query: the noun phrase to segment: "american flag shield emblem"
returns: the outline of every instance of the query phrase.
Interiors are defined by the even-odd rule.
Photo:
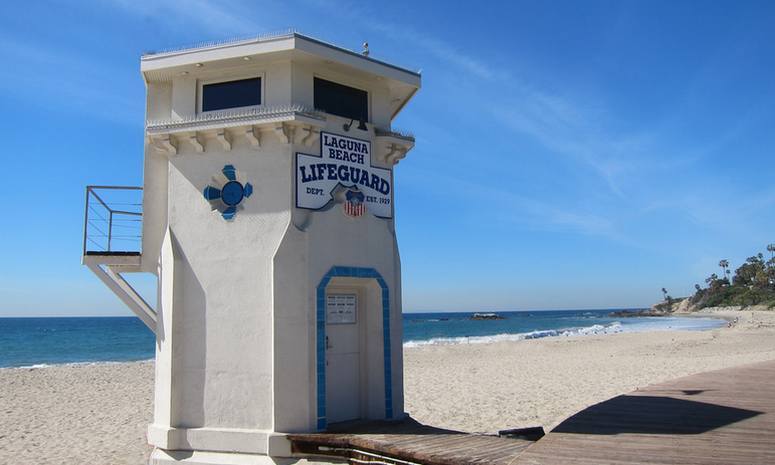
[[[364,193],[356,190],[348,190],[345,195],[345,201],[343,204],[343,210],[346,215],[352,217],[360,217],[365,213],[366,209],[364,202]]]

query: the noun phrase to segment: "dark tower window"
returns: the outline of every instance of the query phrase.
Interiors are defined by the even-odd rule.
[[[327,113],[343,117],[360,121],[368,121],[368,92],[319,78],[314,78],[314,107]]]
[[[253,78],[240,80],[208,84],[202,85],[202,111],[210,111],[257,105],[261,105],[261,78]]]

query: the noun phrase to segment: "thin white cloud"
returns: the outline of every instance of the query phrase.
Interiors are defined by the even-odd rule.
[[[486,103],[484,110],[490,113],[496,122],[512,130],[535,139],[551,152],[562,154],[589,167],[606,182],[611,191],[620,197],[624,195],[619,185],[618,174],[628,169],[627,160],[623,155],[626,149],[617,145],[627,145],[622,142],[618,142],[605,137],[599,138],[587,122],[595,117],[579,118],[566,102],[561,102],[558,97],[548,98],[538,93],[522,92],[515,102],[507,106],[497,103]]]
[[[504,77],[491,66],[489,66],[448,43],[425,34],[419,33],[407,28],[370,20],[365,20],[365,25],[369,28],[395,40],[407,41],[420,48],[425,50],[438,59],[465,71],[475,77],[481,79],[490,80]]]
[[[126,12],[148,18],[161,20],[170,25],[188,29],[193,27],[202,28],[210,32],[219,33],[229,36],[237,34],[252,33],[257,31],[257,25],[245,15],[239,13],[250,9],[249,5],[223,0],[219,1],[203,0],[111,0],[114,5]]]
[[[393,40],[408,43],[429,53],[440,61],[453,66],[477,78],[489,80],[499,78],[506,78],[505,74],[454,45],[425,33],[421,33],[402,24],[391,23],[385,19],[384,15],[374,14],[355,4],[344,4],[340,1],[332,2],[324,0],[305,0],[304,3],[328,10],[335,8],[340,16],[345,16],[352,19],[359,27],[371,30]]]
[[[632,245],[631,241],[621,234],[610,219],[593,213],[574,211],[546,201],[520,195],[508,190],[495,187],[489,184],[480,184],[467,179],[450,176],[436,171],[432,172],[415,169],[402,175],[406,182],[423,184],[430,178],[440,185],[455,186],[455,189],[443,191],[444,202],[450,202],[449,196],[459,197],[459,204],[475,206],[478,215],[484,215],[499,221],[507,223],[519,224],[525,228],[558,232],[572,232],[601,237]],[[481,210],[487,209],[486,213]]]
[[[142,114],[143,100],[127,95],[126,89],[122,89],[116,86],[116,70],[103,63],[97,63],[75,52],[64,50],[17,40],[7,40],[0,38],[0,55],[5,63],[14,63],[0,70],[0,87],[9,92],[14,91],[14,97],[33,101],[48,108],[62,107],[70,111],[77,110],[104,119],[125,124],[141,124],[136,115]],[[18,82],[24,82],[24,86],[20,88]]]

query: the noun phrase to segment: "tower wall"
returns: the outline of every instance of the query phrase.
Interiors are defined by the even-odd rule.
[[[294,34],[286,38],[163,56],[144,63],[147,92],[142,269],[159,275],[154,422],[149,428],[149,442],[156,447],[152,463],[173,463],[196,456],[204,464],[226,460],[208,453],[228,454],[238,464],[237,456],[290,457],[285,433],[324,430],[331,422],[345,419],[397,419],[403,417],[400,262],[393,220],[393,167],[414,142],[390,131],[390,121],[419,86],[419,76]],[[382,193],[365,177],[362,183],[322,181],[323,170],[309,186],[325,185],[310,206],[300,199],[299,163],[339,163],[321,152],[324,134],[348,137],[364,143],[362,172],[378,173],[391,191]],[[261,79],[261,105],[219,112],[203,112],[203,85],[257,77]],[[363,122],[314,109],[316,77],[368,93],[368,114]],[[354,302],[344,327],[332,320],[330,299],[346,298]],[[239,183],[240,200],[230,204],[232,183]]]

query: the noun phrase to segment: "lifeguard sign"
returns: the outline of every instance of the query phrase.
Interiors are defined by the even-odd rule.
[[[352,187],[364,192],[364,203],[369,211],[377,217],[392,218],[392,170],[371,166],[371,141],[323,132],[320,137],[320,156],[296,153],[296,189],[297,207],[318,210],[335,201],[334,193],[337,187]]]
[[[414,138],[391,129],[392,120],[420,87],[420,74],[295,33],[145,55],[140,64],[147,89],[141,252],[87,250],[84,260],[156,333],[154,421],[148,428],[148,441],[155,447],[150,463],[242,464],[319,463],[292,453],[285,433],[321,431],[336,422],[361,419],[399,419],[403,417],[400,262],[394,228],[393,168],[414,145]],[[159,292],[155,311],[143,301],[119,275],[132,271],[152,272],[158,276]]]

